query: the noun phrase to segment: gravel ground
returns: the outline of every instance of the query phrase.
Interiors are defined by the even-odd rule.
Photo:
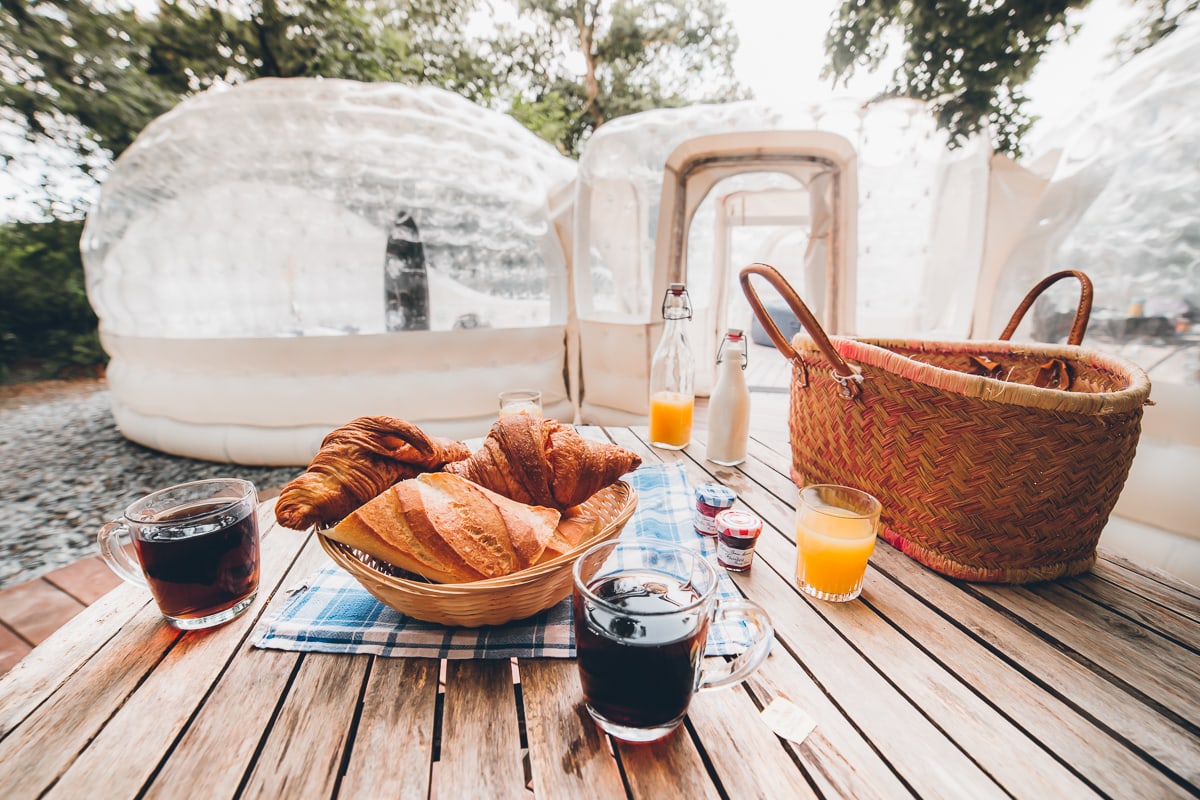
[[[129,503],[155,489],[202,478],[233,476],[252,480],[261,493],[280,488],[302,470],[296,467],[266,468],[207,462],[166,455],[129,442],[118,432],[111,414],[110,397],[103,380],[88,379],[0,387],[0,465],[0,497],[5,498],[0,508],[0,588],[19,583],[98,552],[94,538],[100,525],[118,516]]]

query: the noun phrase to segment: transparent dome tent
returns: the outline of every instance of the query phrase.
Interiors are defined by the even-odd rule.
[[[518,386],[541,389],[547,413],[570,420],[574,412],[564,373],[567,315],[567,259],[553,219],[550,198],[572,184],[576,165],[510,118],[435,88],[313,79],[266,79],[193,97],[149,125],[115,165],[86,224],[82,244],[89,298],[99,317],[116,422],[126,437],[167,452],[220,461],[306,465],[327,431],[361,414],[388,414],[419,422],[433,434],[475,436],[494,419],[497,392]]]

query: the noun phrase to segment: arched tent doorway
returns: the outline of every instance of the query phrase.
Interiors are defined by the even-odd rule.
[[[740,267],[728,242],[740,215],[744,224],[762,218],[807,231],[805,274],[819,275],[826,325],[834,331],[852,330],[854,318],[857,199],[857,164],[853,147],[845,138],[831,132],[773,130],[714,134],[692,138],[677,146],[666,161],[658,207],[653,270],[631,277],[623,292],[661,298],[670,282],[687,282],[696,312],[690,333],[697,362],[697,392],[705,395],[710,387],[720,331],[728,324],[733,279]],[[648,412],[648,359],[663,328],[655,304],[630,302],[624,314],[605,312],[593,304],[595,271],[575,261],[576,305],[579,317],[582,383],[581,416],[585,422],[612,423],[639,421]],[[587,184],[581,184],[580,208],[588,208]]]

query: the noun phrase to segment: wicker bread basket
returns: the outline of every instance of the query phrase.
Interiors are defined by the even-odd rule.
[[[783,277],[771,267],[755,263],[741,271],[742,289],[778,349],[793,362],[789,420],[793,480],[801,486],[819,482],[849,485],[877,496],[883,507],[881,536],[913,558],[951,577],[987,582],[1023,583],[1075,575],[1091,568],[1097,542],[1122,488],[1134,456],[1151,384],[1144,371],[1132,363],[1079,347],[1091,310],[1091,283],[1083,273],[1068,270],[1047,277],[1029,292],[997,341],[915,341],[829,337]],[[1055,281],[1070,277],[1080,280],[1081,296],[1067,346],[1008,341],[1036,297]],[[764,278],[784,297],[807,331],[788,340],[777,329],[749,281],[752,274]]]
[[[598,532],[568,553],[513,574],[469,583],[453,584],[430,583],[339,542],[318,534],[319,542],[336,564],[353,576],[367,591],[389,607],[420,620],[459,627],[475,627],[500,624],[532,616],[553,606],[572,592],[572,564],[591,545],[617,537],[637,507],[637,493],[627,482],[619,481],[596,493],[581,505],[582,513],[598,517],[600,525]]]

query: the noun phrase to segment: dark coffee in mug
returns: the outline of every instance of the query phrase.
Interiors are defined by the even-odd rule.
[[[259,541],[253,504],[231,504],[226,501],[204,501],[170,509],[139,525],[132,538],[146,581],[162,612],[169,617],[182,620],[204,618],[232,607],[256,590],[259,579]]]
[[[589,707],[611,723],[632,728],[653,728],[677,722],[686,712],[696,687],[708,629],[708,606],[701,604],[687,614],[676,613],[700,599],[700,594],[671,575],[647,571],[606,576],[588,585],[588,590],[604,601],[605,605],[580,602],[578,596],[574,604],[576,647],[584,698]]]

